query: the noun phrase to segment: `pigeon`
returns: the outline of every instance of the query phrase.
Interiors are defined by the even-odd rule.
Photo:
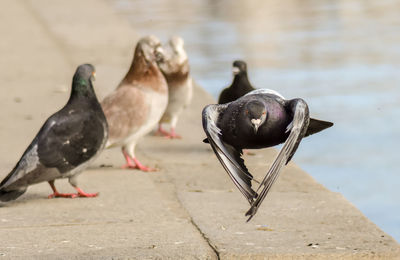
[[[251,205],[245,216],[249,216],[248,221],[254,216],[277,177],[282,167],[290,161],[303,138],[321,131],[332,126],[334,123],[315,119],[309,117],[309,110],[305,100],[298,98],[287,100],[277,92],[269,89],[259,89],[250,92],[237,100],[229,103],[208,105],[203,109],[202,118],[203,128],[208,138],[203,141],[209,143],[220,162],[234,183]],[[253,190],[251,180],[255,181],[245,165],[241,157],[243,149],[259,149],[277,145],[283,143],[284,144],[257,190]]]
[[[159,62],[158,64],[166,79],[168,84],[169,99],[167,108],[159,122],[158,134],[164,135],[166,137],[171,139],[176,138],[181,138],[175,131],[176,126],[179,116],[185,107],[189,105],[192,98],[192,79],[190,75],[188,59],[187,55],[184,49],[184,42],[182,38],[174,35],[169,41],[168,44],[164,49],[164,59]],[[163,123],[170,123],[170,133],[162,128]]]
[[[154,36],[147,36],[140,39],[136,46],[133,60],[130,68],[126,75],[116,89],[106,97],[101,103],[109,125],[109,139],[105,147],[122,147],[122,152],[126,160],[126,164],[121,168],[138,169],[144,171],[155,171],[156,169],[142,165],[135,156],[135,147],[139,139],[146,135],[154,129],[159,121],[167,106],[168,100],[168,88],[166,80],[159,68],[157,64],[158,60],[163,59],[163,51],[159,39]]]
[[[224,104],[235,100],[241,97],[251,91],[256,90],[250,83],[248,79],[247,72],[247,66],[245,62],[240,60],[233,61],[233,67],[232,71],[234,76],[234,79],[231,85],[223,90],[220,95],[218,101],[219,104]]]
[[[53,191],[49,198],[58,197],[66,197],[70,198],[79,197],[95,197],[99,193],[86,193],[77,186],[77,177],[99,154],[103,149],[106,143],[108,132],[107,122],[100,105],[96,97],[92,81],[94,80],[95,72],[94,66],[90,64],[85,64],[78,67],[73,77],[72,88],[70,97],[66,105],[60,110],[48,118],[24,153],[19,161],[11,172],[5,178],[0,184],[0,201],[8,201],[16,199],[24,193],[29,185],[47,181],[50,185]],[[55,180],[62,178],[68,178],[71,185],[76,189],[77,193],[64,194],[58,192],[54,184]]]

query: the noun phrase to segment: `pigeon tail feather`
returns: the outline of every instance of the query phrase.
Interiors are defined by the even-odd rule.
[[[14,200],[21,196],[23,194],[24,194],[27,189],[28,188],[21,188],[23,189],[12,190],[8,190],[0,189],[0,201],[6,202],[9,201]]]

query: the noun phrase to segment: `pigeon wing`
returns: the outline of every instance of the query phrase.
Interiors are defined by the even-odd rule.
[[[224,111],[228,104],[221,105],[209,105],[204,108],[202,117],[203,119],[203,127],[209,142],[218,159],[234,183],[249,202],[251,204],[254,198],[257,194],[251,187],[252,175],[248,171],[241,156],[241,150],[239,151],[232,146],[226,143],[220,138],[221,130],[217,127],[216,122],[220,113]]]
[[[301,99],[295,99],[288,101],[289,110],[291,110],[293,114],[293,121],[289,125],[288,131],[291,131],[283,146],[274,161],[271,167],[261,183],[257,191],[258,191],[262,188],[262,189],[258,196],[252,204],[251,207],[246,214],[246,216],[250,216],[247,221],[249,221],[256,213],[259,207],[268,193],[271,187],[277,178],[282,167],[288,163],[294,154],[301,140],[305,136],[310,120],[308,107],[306,103]]]
[[[74,168],[92,158],[103,145],[106,133],[103,122],[94,114],[89,112],[83,111],[76,112],[72,109],[73,113],[68,112],[68,115],[53,115],[46,123],[47,127],[44,128],[38,136],[38,153],[40,161],[45,167],[52,167],[56,168],[62,173],[68,172]]]
[[[46,174],[44,170],[50,168],[56,168],[60,174],[71,170],[80,164],[88,160],[100,149],[105,137],[104,126],[100,119],[94,116],[86,117],[84,112],[73,114],[67,116],[63,115],[63,111],[59,111],[48,119],[42,127],[32,142],[25,151],[21,158],[14,168],[4,180],[0,183],[0,188],[12,185],[16,182],[23,184],[36,183],[30,178],[47,178],[44,176],[37,176],[39,168],[41,175]],[[104,138],[96,138],[101,134]]]

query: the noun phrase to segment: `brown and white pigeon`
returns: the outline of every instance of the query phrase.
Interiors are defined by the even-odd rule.
[[[158,133],[163,135],[168,138],[180,138],[180,136],[175,133],[176,124],[179,116],[185,107],[189,105],[192,98],[192,79],[190,75],[190,71],[188,57],[184,49],[184,40],[180,37],[175,36],[170,39],[168,43],[164,48],[164,58],[158,64],[166,79],[168,84],[168,88],[169,96],[168,105],[159,123]],[[162,128],[163,123],[170,125],[170,133]]]
[[[135,155],[135,147],[139,139],[152,131],[157,124],[165,110],[168,102],[168,90],[167,83],[157,64],[157,60],[163,58],[161,45],[159,39],[154,36],[147,36],[140,39],[136,46],[133,60],[130,68],[126,75],[116,89],[104,99],[101,103],[109,125],[109,139],[106,147],[112,147],[121,146],[126,162],[123,168],[139,169],[143,171],[153,171],[154,169],[142,165],[137,159]]]
[[[96,97],[92,84],[95,72],[93,66],[89,64],[85,64],[78,67],[73,78],[71,94],[67,104],[59,111],[49,117],[24,153],[19,161],[11,172],[5,178],[0,184],[0,201],[7,201],[15,199],[22,195],[26,191],[28,186],[34,184],[46,181],[49,183],[53,191],[49,198],[56,197],[95,197],[98,193],[84,193],[77,185],[76,178],[104,148],[107,138],[107,122],[100,105]],[[69,182],[77,191],[77,193],[67,194],[60,193],[55,189],[54,181],[60,178],[69,178]]]

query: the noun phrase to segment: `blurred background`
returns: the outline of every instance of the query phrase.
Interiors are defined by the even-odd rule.
[[[146,0],[140,1],[118,0],[108,0],[119,14],[124,15],[141,35],[154,34],[165,42],[172,34],[184,37],[194,79],[216,98],[223,88],[230,85],[232,80],[231,67],[233,60],[242,59],[247,62],[250,82],[257,88],[272,88],[287,98],[300,97],[308,101],[312,117],[334,122],[334,127],[304,140],[295,155],[294,161],[330,190],[341,193],[377,225],[400,241],[400,173],[397,167],[400,159],[398,148],[400,142],[400,0],[363,1],[297,0],[280,1],[230,0],[209,1],[181,0]]]

